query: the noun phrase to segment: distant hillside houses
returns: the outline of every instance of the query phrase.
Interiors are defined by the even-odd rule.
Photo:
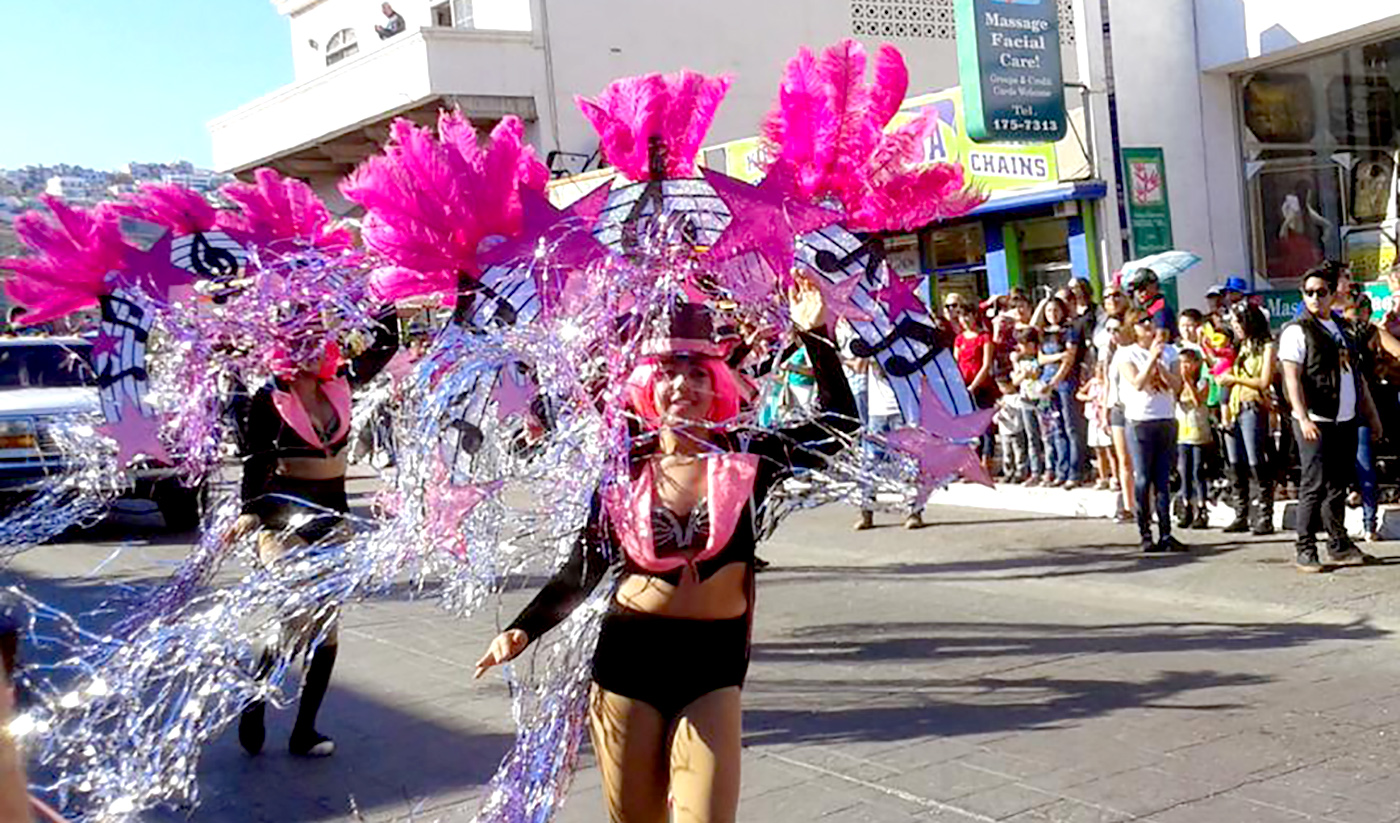
[[[196,167],[187,160],[170,163],[153,163],[131,162],[113,171],[96,170],[68,164],[28,166],[17,169],[0,169],[0,221],[8,222],[13,216],[10,204],[17,199],[20,205],[18,212],[38,205],[37,199],[40,194],[49,194],[82,205],[115,198],[120,194],[135,191],[138,186],[145,183],[175,184],[201,192],[209,192],[232,180],[232,176]]]

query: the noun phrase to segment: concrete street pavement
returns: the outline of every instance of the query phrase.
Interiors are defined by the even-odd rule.
[[[742,821],[1095,823],[1140,820],[1156,823],[1400,822],[1400,658],[1394,632],[1400,625],[1400,565],[1348,569],[1318,577],[1294,573],[1286,537],[1241,539],[1216,532],[1182,534],[1199,548],[1192,557],[1141,557],[1131,528],[1101,521],[931,506],[928,529],[910,533],[893,526],[853,534],[850,511],[824,510],[795,516],[761,552],[775,567],[760,577],[753,664],[747,686]],[[203,803],[188,818],[196,823],[367,820],[468,821],[487,779],[512,739],[507,697],[499,676],[473,683],[469,665],[525,595],[509,597],[499,616],[464,622],[402,593],[347,609],[339,668],[320,723],[339,743],[335,758],[314,762],[293,761],[284,750],[291,712],[272,713],[267,753],[253,760],[242,754],[231,732],[210,747],[201,769]],[[39,593],[75,604],[95,602],[115,584],[158,580],[183,545],[135,545],[88,577],[127,528],[105,526],[84,543],[42,547],[20,556],[0,578],[24,577]],[[596,769],[585,765],[560,822],[605,821]],[[159,811],[146,819],[175,821],[185,814]],[[1400,553],[1400,544],[1382,544],[1378,554]]]

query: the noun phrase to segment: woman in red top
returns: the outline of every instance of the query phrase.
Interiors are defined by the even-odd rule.
[[[993,372],[996,352],[992,335],[985,329],[977,312],[973,308],[963,307],[955,314],[954,319],[960,330],[954,342],[954,349],[960,373],[976,405],[981,409],[992,408],[996,400],[996,390]],[[993,437],[988,431],[979,441],[979,451],[984,467],[988,467],[993,453]]]

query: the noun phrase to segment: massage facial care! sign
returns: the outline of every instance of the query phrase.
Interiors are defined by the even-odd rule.
[[[974,141],[1053,142],[1064,137],[1066,122],[1057,0],[956,0],[959,63],[969,134]]]

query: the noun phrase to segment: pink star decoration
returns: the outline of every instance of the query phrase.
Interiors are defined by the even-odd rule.
[[[920,425],[899,428],[887,436],[890,444],[916,459],[919,466],[918,491],[915,504],[922,504],[933,489],[956,475],[989,486],[994,485],[977,456],[972,440],[980,436],[990,424],[994,411],[989,409],[958,417],[949,413],[940,400],[925,382],[920,393]]]
[[[703,170],[705,178],[731,213],[732,219],[708,253],[714,260],[721,261],[753,251],[763,259],[778,278],[789,278],[794,258],[794,245],[796,237],[839,222],[843,218],[840,213],[803,202],[796,194],[792,172],[786,165],[775,165],[757,187],[708,169]]]
[[[139,407],[129,399],[125,397],[118,421],[97,427],[99,433],[115,441],[118,447],[118,464],[124,469],[141,456],[172,466],[173,462],[158,436],[160,425],[159,421],[143,415]]]
[[[905,312],[916,314],[928,312],[916,291],[921,279],[917,276],[905,278],[899,275],[891,269],[887,269],[888,284],[875,293],[875,298],[886,305],[889,319],[893,324]]]
[[[168,231],[147,250],[129,246],[124,254],[124,267],[113,275],[115,285],[135,288],[142,291],[158,303],[168,305],[171,301],[170,293],[173,288],[193,284],[194,278],[190,272],[174,264],[171,260],[173,233]]]
[[[499,420],[503,420],[512,415],[529,413],[530,404],[536,393],[536,386],[530,378],[521,374],[517,364],[511,363],[500,370],[498,382],[493,392],[492,398],[497,404],[497,415]]]
[[[119,336],[103,331],[98,334],[93,343],[90,354],[94,362],[98,356],[105,354],[114,355],[118,350],[121,340]]]
[[[498,481],[482,484],[455,485],[451,483],[446,466],[438,459],[433,472],[433,479],[425,492],[426,515],[425,519],[426,535],[430,542],[443,545],[454,556],[465,558],[467,548],[460,529],[461,524],[479,504],[497,492],[503,483]]]
[[[559,299],[573,273],[586,268],[609,254],[609,249],[594,238],[590,229],[610,193],[610,186],[605,183],[565,209],[558,209],[544,196],[530,189],[521,189],[522,227],[520,233],[481,253],[479,260],[482,265],[521,263],[534,259],[542,240],[553,266],[547,271],[540,267],[535,268],[536,276],[555,274],[545,282],[536,284],[544,307],[551,310],[559,305]]]
[[[858,321],[871,321],[871,315],[853,302],[852,295],[862,286],[863,275],[852,275],[837,283],[828,280],[820,274],[813,274],[808,276],[821,292],[826,309],[834,317]]]

